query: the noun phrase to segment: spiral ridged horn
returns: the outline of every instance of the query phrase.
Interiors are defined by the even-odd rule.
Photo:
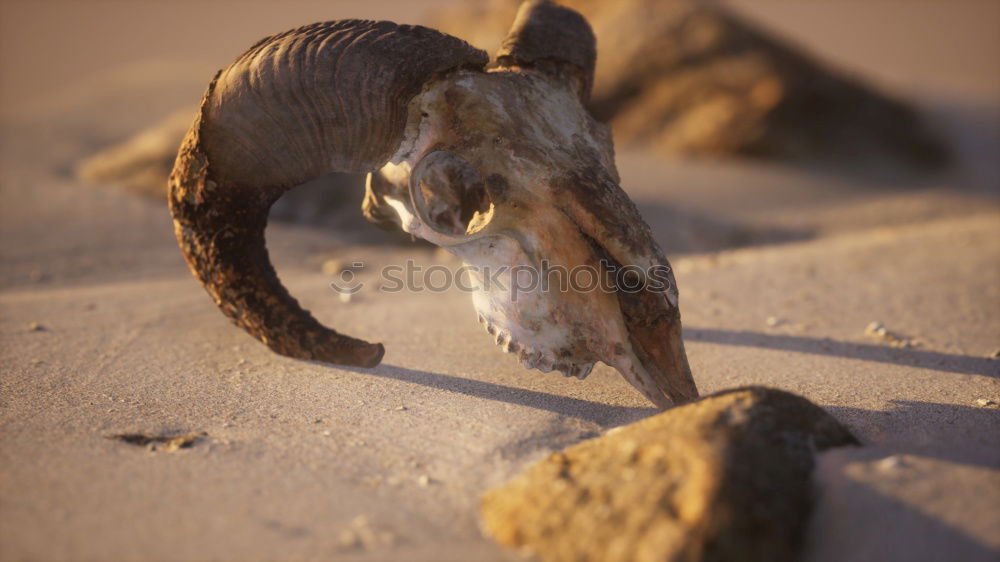
[[[563,79],[571,78],[575,80],[578,93],[584,103],[588,102],[593,83],[596,61],[596,39],[590,26],[584,17],[577,12],[546,0],[530,0],[521,4],[514,22],[498,51],[496,57],[500,66],[511,66],[534,67]]]
[[[407,104],[430,79],[457,68],[483,68],[487,55],[454,37],[421,26],[402,26],[387,22],[347,20],[309,25],[261,40],[215,77],[207,89],[196,119],[181,146],[169,183],[169,200],[176,236],[190,268],[223,312],[236,324],[280,354],[329,363],[370,367],[378,364],[384,353],[384,346],[352,338],[322,326],[291,297],[278,278],[268,256],[264,235],[269,208],[286,190],[329,172],[365,172],[382,166],[400,145],[407,118]]]

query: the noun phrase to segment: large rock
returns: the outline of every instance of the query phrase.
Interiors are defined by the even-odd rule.
[[[551,455],[505,485],[488,493],[482,501],[483,528],[501,544],[534,552],[544,561],[768,560],[774,562],[796,559],[812,504],[811,474],[815,451],[857,443],[851,434],[821,408],[796,395],[773,389],[754,387],[725,391],[670,410]]]
[[[947,149],[941,140],[927,128],[914,108],[820,62],[796,46],[746,21],[731,10],[717,4],[676,0],[560,0],[564,4],[582,13],[593,26],[598,46],[597,70],[591,108],[597,119],[611,123],[617,143],[684,155],[739,155],[786,160],[933,168],[947,162]],[[499,43],[520,3],[516,0],[494,0],[464,3],[442,14],[429,24],[488,50]]]

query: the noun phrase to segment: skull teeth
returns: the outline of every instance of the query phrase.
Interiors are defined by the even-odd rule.
[[[521,347],[517,342],[513,341],[513,339],[508,339],[504,346],[502,346],[504,351],[507,353],[517,353],[520,351]]]
[[[514,340],[512,336],[494,325],[480,313],[478,317],[479,322],[485,326],[487,332],[494,337],[494,341],[504,352],[516,354],[523,366],[539,370],[544,373],[548,373],[559,370],[564,377],[575,377],[581,380],[588,376],[593,367],[593,363],[587,364],[581,364],[566,362],[557,362],[553,353],[533,349]]]
[[[557,367],[565,377],[574,377],[581,380],[585,379],[589,375],[593,368],[594,364],[590,363],[591,364],[564,364]]]

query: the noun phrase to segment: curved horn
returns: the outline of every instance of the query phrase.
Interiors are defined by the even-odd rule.
[[[579,95],[584,104],[588,101],[593,83],[596,60],[596,39],[586,19],[574,10],[554,4],[547,0],[528,0],[521,5],[511,28],[497,53],[497,61],[501,67],[515,66],[534,67],[561,78],[574,80]]]
[[[264,235],[269,208],[285,190],[328,172],[363,172],[381,167],[400,145],[407,118],[407,103],[432,78],[459,67],[482,68],[487,61],[486,54],[455,38],[424,27],[347,19],[302,27],[258,42],[215,78],[209,86],[194,123],[182,145],[169,182],[170,204],[176,235],[190,268],[225,314],[239,326],[280,354],[297,358],[369,367],[379,364],[384,347],[352,338],[323,327],[291,297],[278,279],[267,253]]]

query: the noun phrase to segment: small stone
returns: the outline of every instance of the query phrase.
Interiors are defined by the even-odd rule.
[[[338,546],[344,549],[350,549],[357,548],[361,546],[360,538],[350,529],[346,529],[340,532],[338,539]]]
[[[396,411],[406,411],[408,408],[404,405],[400,405],[395,408]]]
[[[331,436],[332,434],[333,433],[329,430],[326,430],[321,433],[325,436]]]
[[[338,292],[338,297],[341,302],[345,304],[352,302],[353,298],[353,293],[348,292]]]
[[[920,345],[918,341],[901,335],[888,329],[885,325],[877,321],[873,321],[866,326],[865,330],[865,334],[872,338],[882,340],[890,344],[895,347],[904,348],[916,347]]]
[[[390,530],[379,528],[372,524],[366,516],[360,515],[352,520],[346,528],[342,530],[338,538],[338,546],[343,549],[354,549],[358,548],[369,549],[391,545],[396,542],[396,535]]]
[[[994,359],[1000,359],[1000,348],[994,350],[990,357]]]
[[[993,408],[997,408],[1000,404],[992,399],[980,398],[976,400],[977,405],[981,407]]]
[[[28,331],[34,332],[38,332],[47,331],[47,328],[41,324],[37,322],[31,322],[28,326]]]
[[[324,261],[321,267],[321,270],[323,274],[331,276],[339,275],[346,268],[346,264],[342,261],[337,259],[329,259]]]
[[[427,487],[430,485],[431,481],[430,477],[426,474],[422,474],[417,478],[417,482],[420,487]]]
[[[882,337],[887,334],[887,330],[882,323],[877,321],[874,321],[869,323],[865,330],[865,334],[874,337]]]
[[[892,471],[897,469],[906,467],[906,461],[899,455],[894,455],[887,457],[878,462],[878,469],[885,471]]]
[[[769,316],[766,320],[766,325],[769,327],[776,327],[780,326],[784,324],[784,320],[778,317],[773,316]]]

